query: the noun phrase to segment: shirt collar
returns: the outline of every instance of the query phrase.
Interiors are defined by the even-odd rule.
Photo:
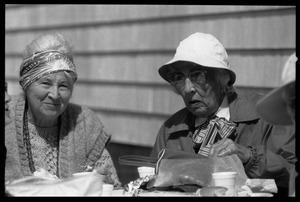
[[[225,119],[229,121],[230,117],[230,114],[228,102],[228,98],[229,97],[225,96],[221,105],[217,111],[216,114],[216,116],[225,118]]]

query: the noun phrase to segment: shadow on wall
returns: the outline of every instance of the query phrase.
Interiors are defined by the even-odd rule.
[[[131,166],[123,165],[119,164],[118,160],[120,156],[125,155],[138,155],[149,156],[152,148],[148,147],[137,146],[133,145],[129,145],[117,143],[110,142],[107,148],[113,160],[114,165],[117,170],[118,176],[123,186],[131,181],[135,180],[139,177],[137,169],[137,166]]]

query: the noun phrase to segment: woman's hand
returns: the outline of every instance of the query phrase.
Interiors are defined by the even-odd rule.
[[[212,145],[210,153],[212,155],[216,155],[219,157],[228,156],[232,154],[237,154],[237,155],[244,164],[248,162],[250,160],[251,154],[251,150],[248,148],[241,145],[237,144],[230,139],[226,138],[225,138]]]

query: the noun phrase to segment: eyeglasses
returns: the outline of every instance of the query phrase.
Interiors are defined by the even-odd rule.
[[[174,86],[177,88],[181,88],[185,85],[185,81],[187,77],[189,78],[191,82],[195,85],[200,85],[205,83],[206,81],[205,73],[206,74],[207,72],[205,71],[196,70],[189,72],[187,76],[179,72],[175,72],[170,74],[168,77],[169,82]]]

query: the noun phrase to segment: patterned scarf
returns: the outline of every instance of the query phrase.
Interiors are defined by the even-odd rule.
[[[225,138],[229,137],[232,133],[233,135],[236,127],[236,124],[230,121],[227,121],[225,118],[221,117],[214,116],[213,118],[205,120],[207,121],[201,125],[197,127],[194,133],[191,138],[194,143],[196,147],[200,147],[198,154],[205,155],[203,156],[208,156],[210,152],[211,145],[215,143],[224,138]]]
[[[76,75],[75,76],[75,81],[77,78],[77,73],[75,65],[65,54],[55,50],[50,50],[46,51],[36,52],[33,55],[28,57],[24,59],[20,67],[20,84],[24,90],[28,87],[28,86],[42,77],[47,75],[53,73],[61,71],[67,71],[71,72]]]

